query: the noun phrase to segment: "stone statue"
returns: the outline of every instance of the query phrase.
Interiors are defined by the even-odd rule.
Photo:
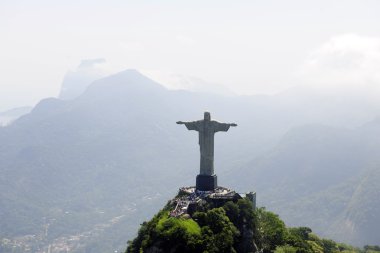
[[[180,124],[184,124],[188,130],[194,130],[199,132],[199,136],[200,154],[201,157],[200,162],[200,174],[197,178],[197,189],[198,187],[198,177],[203,175],[203,178],[211,177],[215,177],[214,182],[215,180],[214,186],[207,187],[201,187],[204,188],[216,187],[216,177],[214,173],[214,133],[221,131],[227,132],[231,126],[234,127],[238,125],[234,123],[222,123],[212,120],[209,112],[204,112],[204,118],[205,119],[191,122],[185,122],[179,121],[175,123]],[[208,180],[206,179],[199,179],[202,180]]]

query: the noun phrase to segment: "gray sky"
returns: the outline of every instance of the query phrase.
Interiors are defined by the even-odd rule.
[[[82,59],[107,58],[106,68],[111,72],[131,68],[142,70],[155,76],[164,82],[172,73],[200,78],[209,82],[222,84],[239,94],[271,93],[304,83],[314,83],[318,85],[359,85],[362,81],[380,85],[380,1],[374,0],[320,0],[316,1],[300,0],[225,1],[219,0],[165,1],[131,1],[125,0],[109,1],[40,1],[0,0],[0,111],[14,107],[34,104],[44,97],[57,96],[63,76],[68,69],[74,69]]]

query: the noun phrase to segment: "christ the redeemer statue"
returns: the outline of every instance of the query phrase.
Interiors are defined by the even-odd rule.
[[[184,124],[188,130],[194,130],[199,132],[199,136],[200,154],[201,157],[200,162],[200,173],[197,177],[197,184],[196,186],[197,190],[207,191],[214,190],[217,186],[217,179],[214,173],[214,133],[221,131],[227,132],[231,126],[234,127],[238,125],[234,123],[221,123],[217,121],[211,120],[210,112],[204,112],[204,118],[205,119],[191,122],[186,122],[178,121],[177,124]]]

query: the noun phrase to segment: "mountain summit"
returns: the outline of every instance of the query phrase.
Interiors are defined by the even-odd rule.
[[[92,96],[96,98],[100,96],[107,97],[120,96],[139,95],[147,95],[153,93],[157,95],[162,92],[168,90],[164,86],[150,79],[142,74],[136,70],[132,69],[129,69],[124,71],[111,75],[95,81],[86,89],[82,96],[84,97],[88,97]]]
[[[107,75],[107,71],[106,71],[101,67],[106,63],[105,59],[100,58],[98,59],[92,59],[82,60],[79,66],[75,70],[69,71],[66,73],[63,79],[59,96],[60,99],[67,100],[73,99],[77,97],[82,94],[85,89],[94,81],[103,77]]]

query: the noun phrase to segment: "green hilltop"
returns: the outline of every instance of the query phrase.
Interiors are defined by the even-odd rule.
[[[296,253],[330,253],[347,252],[373,253],[380,252],[380,246],[367,246],[359,248],[318,237],[309,227],[287,227],[278,215],[263,208],[254,208],[253,203],[247,198],[229,201],[218,207],[213,202],[206,199],[198,204],[192,214],[183,214],[179,216],[173,216],[172,211],[175,207],[175,201],[171,201],[149,221],[142,224],[135,239],[129,242],[125,253],[159,252],[190,252],[195,253],[199,252],[208,253],[234,252],[238,253],[255,252]]]

